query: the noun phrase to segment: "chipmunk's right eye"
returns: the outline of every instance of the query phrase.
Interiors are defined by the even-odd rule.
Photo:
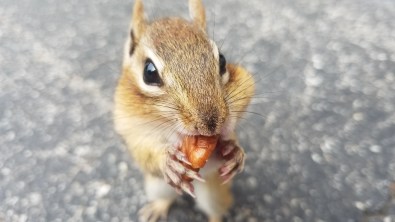
[[[219,55],[219,59],[220,75],[222,76],[226,71],[226,60],[223,54],[221,52]]]
[[[147,59],[145,63],[143,77],[144,82],[148,85],[156,86],[160,86],[162,85],[162,81],[160,77],[157,69],[152,61],[153,60]]]

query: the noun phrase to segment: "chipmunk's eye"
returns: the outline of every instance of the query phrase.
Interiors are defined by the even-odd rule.
[[[162,81],[159,75],[158,71],[153,62],[149,59],[147,59],[145,63],[143,78],[144,82],[148,85],[156,86],[160,86],[162,85]]]
[[[226,71],[226,60],[222,53],[220,53],[219,55],[219,59],[220,75],[222,76]]]

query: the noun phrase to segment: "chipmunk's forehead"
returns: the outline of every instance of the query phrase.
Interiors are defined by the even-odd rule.
[[[203,54],[212,54],[213,48],[205,33],[191,23],[185,20],[178,18],[168,18],[166,19],[158,20],[151,24],[147,31],[150,38],[149,40],[152,46],[154,51],[164,60],[169,60],[180,57],[185,56],[191,57],[200,56]]]

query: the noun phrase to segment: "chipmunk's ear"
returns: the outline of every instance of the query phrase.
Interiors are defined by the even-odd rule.
[[[147,24],[145,17],[143,4],[142,4],[141,0],[135,0],[133,11],[132,20],[131,19],[130,30],[130,56],[133,52],[136,44],[138,42],[145,31]]]
[[[141,0],[135,0],[133,11],[132,19],[131,23],[131,27],[135,38],[137,38],[138,41],[146,29],[146,27],[147,23],[145,17],[144,8],[142,3]]]
[[[198,26],[204,31],[206,31],[206,18],[204,4],[203,6],[202,0],[189,0],[189,9],[190,15],[194,23]]]

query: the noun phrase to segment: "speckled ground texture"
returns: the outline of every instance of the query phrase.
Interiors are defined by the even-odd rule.
[[[336,221],[388,222],[395,221],[395,51],[395,2],[388,0],[335,1],[287,0],[230,0],[226,1],[206,1],[209,31],[230,61],[240,62],[256,75],[257,93],[249,110],[262,115],[247,114],[238,129],[241,141],[248,155],[245,172],[237,177],[233,186],[236,202],[225,221],[269,222]],[[122,45],[127,34],[132,2],[120,0],[72,0],[66,1],[44,0],[1,0],[0,6],[0,221],[10,222],[17,221],[137,221],[137,211],[146,201],[142,188],[142,176],[127,155],[121,138],[114,132],[111,117],[114,90],[120,71]],[[151,1],[144,1],[150,18],[173,15],[188,16],[186,1]],[[171,209],[169,221],[205,221],[205,216],[194,208],[191,199],[183,197]]]

